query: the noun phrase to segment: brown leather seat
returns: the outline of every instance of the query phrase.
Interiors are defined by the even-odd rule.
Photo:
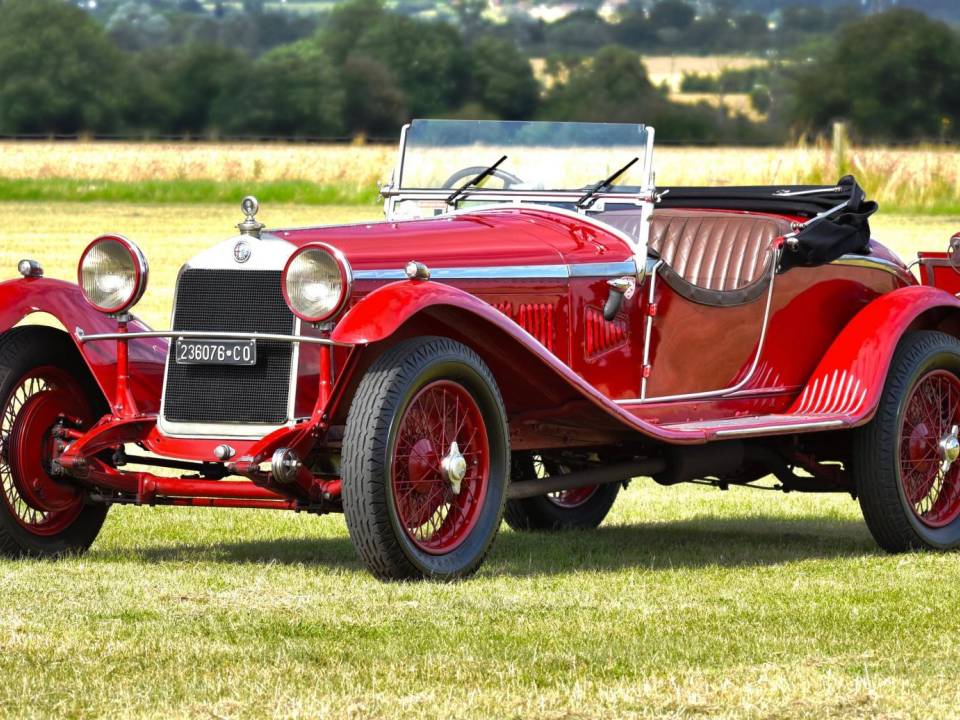
[[[681,278],[694,285],[709,290],[728,291],[737,290],[760,280],[768,266],[769,255],[768,251],[773,239],[791,232],[791,223],[785,219],[718,211],[674,209],[654,210],[649,245]],[[635,237],[639,234],[640,213],[636,210],[617,210],[600,214],[597,218]]]

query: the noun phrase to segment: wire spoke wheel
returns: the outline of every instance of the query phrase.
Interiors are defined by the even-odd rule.
[[[945,527],[960,516],[960,464],[956,463],[958,450],[957,429],[960,424],[960,379],[950,371],[939,369],[925,374],[915,385],[908,396],[902,416],[899,439],[899,476],[905,499],[917,518],[924,524],[932,528]]]
[[[379,578],[391,580],[416,579],[455,580],[475,573],[490,550],[501,524],[511,463],[508,425],[505,408],[492,372],[473,350],[449,338],[417,337],[402,342],[380,354],[362,379],[350,407],[344,431],[342,461],[343,508],[348,531],[360,559]]]
[[[526,531],[553,531],[594,529],[600,525],[612,507],[620,490],[621,483],[610,483],[557,491],[538,496],[508,501],[504,517],[508,525],[515,530]],[[590,465],[583,458],[569,457],[536,452],[514,456],[513,481],[518,482],[566,475]]]
[[[83,496],[72,486],[55,482],[50,476],[50,462],[53,439],[50,435],[57,418],[64,414],[73,425],[89,423],[89,412],[83,399],[83,389],[61,368],[45,366],[30,371],[14,384],[0,411],[0,498],[18,524],[29,533],[39,536],[57,535],[72,524],[83,508]]]
[[[481,411],[475,400],[464,387],[454,381],[440,380],[429,384],[414,395],[400,417],[393,447],[391,477],[393,502],[399,521],[410,540],[423,551],[432,554],[446,554],[457,548],[470,533],[477,521],[487,492],[490,459],[487,432]]]
[[[589,486],[587,487],[579,488],[551,493],[547,495],[549,501],[561,508],[567,509],[571,509],[579,507],[585,504],[596,494],[598,486]]]
[[[599,486],[590,486],[553,492],[546,495],[546,500],[561,509],[572,509],[580,507],[587,503],[596,495]],[[544,478],[553,475],[565,475],[570,473],[570,469],[562,465],[556,465],[550,470],[541,455],[535,455],[533,459],[534,471],[537,478]]]

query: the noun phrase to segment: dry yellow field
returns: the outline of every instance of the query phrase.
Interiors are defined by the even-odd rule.
[[[18,259],[29,257],[42,261],[47,276],[75,280],[76,263],[87,242],[100,233],[118,232],[131,238],[143,248],[151,267],[150,287],[136,312],[153,327],[167,327],[176,274],[181,264],[201,250],[234,234],[234,226],[241,218],[238,208],[226,205],[171,206],[83,203],[0,203],[5,226],[0,243],[0,279],[13,278]],[[960,229],[960,217],[933,217],[886,215],[880,213],[872,224],[875,237],[888,244],[905,258],[913,258],[919,249],[942,250],[951,235]],[[379,206],[321,207],[286,205],[262,208],[261,219],[273,226],[289,225],[330,224],[383,218]]]
[[[643,56],[642,60],[652,83],[658,86],[665,84],[672,93],[678,93],[684,73],[693,73],[716,76],[725,70],[739,70],[766,64],[766,60],[757,57],[725,55],[697,56],[685,55],[672,55],[670,56]],[[531,62],[535,77],[546,87],[550,87],[554,80],[547,72],[547,61],[543,58],[533,58]]]
[[[305,180],[324,185],[344,185],[369,186],[380,180],[387,179],[396,159],[397,147],[385,145],[335,145],[300,143],[113,142],[103,141],[81,142],[34,142],[0,141],[0,178],[39,179],[58,178],[112,180],[125,182],[190,180],[251,181]]]
[[[756,122],[762,121],[765,116],[754,109],[751,103],[750,95],[745,93],[677,93],[672,95],[671,99],[677,102],[694,105],[704,103],[713,108],[725,107],[730,113],[738,113]]]
[[[674,56],[644,56],[643,60],[651,81],[657,86],[666,83],[673,93],[679,92],[684,73],[693,73],[716,76],[725,70],[738,70],[765,65],[767,61],[758,57],[725,55],[693,56],[676,55]]]
[[[384,145],[340,146],[298,144],[112,143],[0,142],[0,178],[27,179],[112,179],[124,182],[194,180],[243,181],[304,180],[326,185],[366,188],[389,178],[396,156],[396,148]],[[831,149],[816,145],[767,148],[704,148],[665,146],[657,149],[655,161],[658,185],[786,184],[833,183],[841,173],[853,172],[872,197],[882,203],[913,211],[960,205],[960,149],[955,147],[879,148],[851,148],[840,167]]]

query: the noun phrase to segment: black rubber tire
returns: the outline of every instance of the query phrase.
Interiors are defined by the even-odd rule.
[[[349,534],[360,559],[376,577],[386,580],[422,579],[453,580],[471,575],[477,570],[490,550],[501,522],[510,468],[509,431],[503,402],[493,375],[479,356],[464,345],[446,338],[424,337],[405,341],[388,350],[375,361],[361,381],[348,413],[342,449],[342,502]],[[478,404],[488,432],[490,459],[488,490],[475,527],[460,545],[447,554],[433,555],[425,553],[412,542],[397,519],[392,496],[389,453],[393,445],[395,423],[419,389],[437,379],[454,380],[469,391]]]
[[[597,487],[596,492],[585,502],[577,507],[565,508],[558,505],[545,496],[506,501],[504,519],[508,526],[517,531],[562,531],[595,529],[603,522],[615,502],[621,487],[621,483],[608,483]],[[515,480],[524,479],[533,479],[535,474],[533,455],[514,455],[512,475]]]
[[[893,553],[924,549],[950,550],[960,546],[960,518],[943,528],[932,528],[922,523],[913,511],[905,497],[900,480],[899,459],[900,420],[910,391],[925,373],[938,369],[947,369],[960,376],[960,339],[937,331],[916,331],[905,335],[896,350],[875,417],[869,424],[856,431],[854,441],[854,475],[857,493],[865,521],[874,539],[884,550]]]
[[[75,346],[67,334],[54,328],[35,326],[21,326],[0,335],[0,407],[4,406],[16,383],[33,368],[44,366],[55,366],[69,373],[83,387],[91,408],[96,412],[106,410],[104,400]],[[105,504],[86,504],[73,522],[58,534],[43,536],[30,533],[19,524],[4,501],[0,500],[0,555],[7,557],[57,558],[85,553],[99,534],[108,510]]]

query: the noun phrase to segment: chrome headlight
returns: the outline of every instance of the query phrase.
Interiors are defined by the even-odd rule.
[[[108,314],[118,314],[126,311],[138,302],[146,289],[149,271],[145,257],[136,245],[123,237],[110,235],[97,238],[89,245],[81,256],[78,267],[78,282],[85,298],[95,309]]]
[[[298,250],[289,258],[283,274],[283,291],[286,302],[295,315],[308,322],[316,323],[328,320],[342,310],[348,299],[352,285],[352,272],[344,256],[334,248],[321,243],[313,243]]]

